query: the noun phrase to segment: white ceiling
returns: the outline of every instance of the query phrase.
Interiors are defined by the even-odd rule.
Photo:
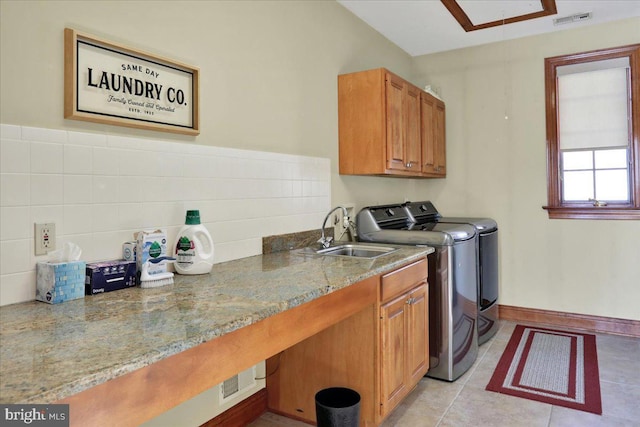
[[[496,27],[473,31],[465,32],[456,20],[439,0],[336,0],[342,5],[384,36],[412,56],[421,55],[527,36],[597,24],[617,20],[640,16],[640,0],[556,0],[557,14]],[[513,0],[509,1],[495,0],[458,0],[460,4],[475,24],[474,14],[501,19],[508,19],[515,11],[540,8],[540,0]],[[553,19],[586,12],[592,12],[592,19],[555,26]],[[640,43],[640,25],[638,31],[638,40]]]

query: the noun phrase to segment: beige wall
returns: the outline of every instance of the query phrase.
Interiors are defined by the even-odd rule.
[[[545,202],[545,148],[542,61],[545,56],[638,42],[640,38],[640,23],[637,19],[428,56],[413,59],[333,1],[267,2],[196,2],[2,1],[0,33],[1,123],[5,124],[141,137],[159,137],[181,142],[323,157],[331,159],[331,203],[354,202],[357,207],[405,199],[432,199],[445,214],[487,216],[497,219],[501,229],[501,302],[507,304],[640,320],[640,270],[638,242],[640,224],[632,221],[549,221],[541,207]],[[197,66],[201,69],[201,107],[202,133],[195,138],[63,120],[62,30],[66,26]],[[430,83],[440,88],[447,105],[448,179],[429,181],[338,176],[337,171],[337,115],[336,76],[340,73],[384,66],[420,85]]]
[[[1,123],[138,136],[157,136],[201,144],[323,157],[332,159],[332,194],[334,203],[353,202],[360,206],[374,202],[392,202],[396,194],[415,198],[415,181],[357,177],[343,178],[337,174],[337,74],[384,66],[405,77],[410,77],[411,57],[377,33],[337,3],[330,1],[131,1],[124,2],[106,1],[3,1],[1,5]],[[194,138],[71,121],[63,119],[63,30],[70,27],[107,39],[197,66],[201,69],[201,134]]]
[[[544,57],[636,43],[640,42],[640,19],[636,18],[603,25],[560,32],[414,58],[413,76],[421,83],[439,87],[447,106],[447,179],[431,186],[429,194],[439,208],[446,213],[494,217],[500,228],[501,283],[501,304],[604,316],[640,320],[640,221],[549,220],[542,206],[546,204],[546,164],[544,86]]]

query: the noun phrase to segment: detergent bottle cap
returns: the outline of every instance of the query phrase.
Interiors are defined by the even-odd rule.
[[[200,221],[200,217],[199,210],[187,210],[185,224],[188,225],[196,225],[201,223]]]

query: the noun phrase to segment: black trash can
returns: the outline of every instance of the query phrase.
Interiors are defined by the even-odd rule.
[[[359,427],[360,421],[360,402],[361,398],[358,392],[348,388],[338,387],[333,387],[321,390],[315,394],[316,417],[317,427]]]

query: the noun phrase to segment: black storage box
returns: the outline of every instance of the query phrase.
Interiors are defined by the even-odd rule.
[[[86,266],[85,291],[85,295],[91,295],[132,287],[136,285],[136,262],[123,260],[112,260],[106,261],[87,263]]]

